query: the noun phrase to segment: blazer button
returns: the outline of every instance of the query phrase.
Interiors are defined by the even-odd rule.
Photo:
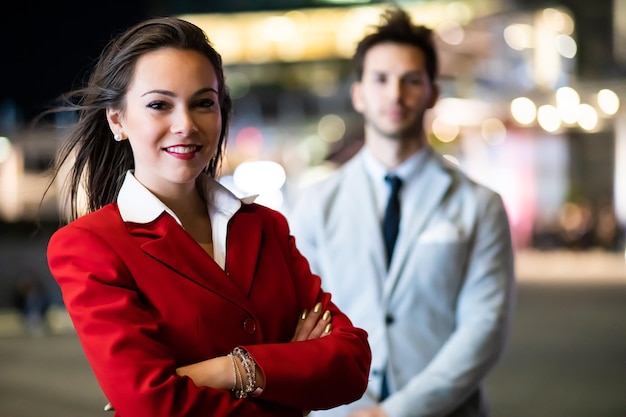
[[[255,321],[251,318],[247,318],[243,323],[243,327],[246,332],[247,333],[251,335],[255,333],[256,329],[256,325]]]
[[[393,316],[394,315],[388,314],[385,317],[385,322],[388,326],[389,325],[393,324],[394,320],[395,320]]]

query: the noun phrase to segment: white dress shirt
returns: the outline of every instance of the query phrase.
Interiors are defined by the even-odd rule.
[[[213,257],[216,263],[223,269],[225,268],[227,227],[230,220],[239,209],[242,203],[252,203],[257,196],[252,196],[239,199],[230,191],[210,176],[203,174],[198,178],[197,183],[198,188],[206,202],[212,228],[213,250]],[[175,213],[134,177],[132,170],[128,170],[117,199],[117,203],[123,221],[143,224],[155,221],[164,211],[170,215],[183,227],[182,223]]]

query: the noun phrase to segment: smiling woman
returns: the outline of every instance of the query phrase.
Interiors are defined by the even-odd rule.
[[[69,110],[78,110],[79,117],[57,159],[55,177],[71,162],[67,187],[71,221],[52,236],[48,248],[48,261],[87,357],[112,408],[121,416],[301,416],[313,409],[329,408],[356,400],[365,391],[371,358],[366,332],[358,328],[334,304],[295,245],[284,217],[278,212],[233,195],[216,180],[225,147],[231,102],[224,80],[221,58],[198,27],[178,18],[160,18],[139,23],[114,39],[104,50],[85,88],[68,94]],[[78,208],[84,189],[88,212],[83,215]]]
[[[123,139],[129,139],[134,159],[134,176],[162,200],[177,199],[181,191],[197,200],[200,196],[194,191],[196,179],[215,156],[221,140],[222,122],[219,100],[219,80],[209,59],[196,51],[165,48],[145,54],[138,59],[133,80],[128,89],[124,108],[108,108],[106,113],[111,130]],[[198,201],[197,208],[204,205]],[[175,192],[171,195],[173,187]]]

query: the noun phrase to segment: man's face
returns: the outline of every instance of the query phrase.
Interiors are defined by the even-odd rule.
[[[352,90],[352,100],[355,109],[364,116],[366,127],[373,134],[387,138],[402,139],[415,139],[421,136],[424,113],[435,104],[439,92],[427,74],[424,55],[421,49],[407,44],[386,42],[376,45],[367,52],[364,59],[364,68],[361,81],[354,83]]]

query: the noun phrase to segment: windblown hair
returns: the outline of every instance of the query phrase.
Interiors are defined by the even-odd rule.
[[[68,222],[81,215],[79,204],[81,193],[85,192],[87,212],[94,211],[116,200],[126,172],[134,167],[133,154],[128,141],[114,142],[106,117],[107,107],[124,111],[126,94],[132,80],[138,59],[147,53],[164,48],[171,48],[196,51],[207,57],[213,66],[218,80],[218,98],[221,110],[222,128],[215,157],[211,160],[205,170],[212,177],[216,176],[221,164],[226,144],[228,125],[232,108],[232,102],[225,84],[221,57],[210,43],[205,33],[194,24],[177,18],[166,17],[147,20],[132,27],[109,42],[96,62],[86,86],[66,93],[61,99],[62,105],[48,112],[78,111],[78,122],[73,125],[65,142],[57,155],[49,188],[59,175],[64,164],[74,158],[64,190],[67,198]]]
[[[353,59],[353,64],[358,80],[362,79],[365,55],[373,47],[382,43],[398,43],[410,45],[420,49],[424,54],[426,71],[429,77],[431,83],[435,83],[438,72],[438,61],[436,49],[434,43],[432,30],[422,25],[414,25],[410,17],[407,12],[397,7],[392,7],[384,12],[381,17],[381,21],[379,25],[373,27],[374,31],[363,38],[358,44]]]

